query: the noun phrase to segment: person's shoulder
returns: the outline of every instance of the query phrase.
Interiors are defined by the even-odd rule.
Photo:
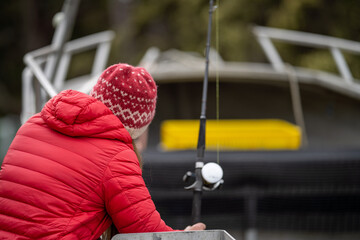
[[[123,149],[123,151],[118,152],[110,161],[108,166],[113,175],[140,175],[142,174],[140,164],[138,159],[135,153],[131,148],[126,148],[128,149]]]
[[[118,152],[114,157],[113,159],[116,163],[118,161],[132,163],[138,163],[138,159],[134,150],[129,147],[122,148],[122,151]]]

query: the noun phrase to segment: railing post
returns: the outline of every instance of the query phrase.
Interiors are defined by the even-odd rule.
[[[285,68],[285,66],[281,58],[276,49],[269,38],[269,37],[263,34],[259,34],[257,38],[257,39],[264,51],[268,59],[275,70],[279,72],[283,72]]]
[[[38,81],[49,96],[52,97],[56,95],[57,93],[56,91],[48,80],[46,76],[38,64],[35,60],[30,54],[26,54],[24,58],[24,61],[32,71],[38,80]]]
[[[57,71],[58,66],[63,50],[64,45],[70,38],[75,20],[76,15],[80,0],[65,0],[61,13],[63,17],[60,23],[56,28],[51,46],[56,51],[49,55],[45,67],[44,72],[46,77],[52,82],[53,82],[55,74]]]
[[[246,220],[246,226],[244,236],[244,240],[257,240],[256,217],[257,219],[257,204],[258,198],[256,192],[256,188],[251,186],[247,186],[249,187],[246,187],[247,194],[244,200],[244,209]]]
[[[105,43],[100,43],[96,51],[95,58],[93,64],[92,71],[91,75],[94,76],[98,75],[100,73],[105,69],[106,61],[104,61],[104,59],[108,59],[109,54],[111,45],[109,42],[103,42]]]
[[[65,52],[62,56],[58,67],[56,76],[54,76],[54,82],[53,84],[55,89],[59,91],[60,91],[63,86],[68,72],[68,68],[71,60],[72,54],[70,53]]]
[[[302,136],[301,135],[302,143],[302,147],[307,147],[308,143],[307,130],[306,132],[305,122],[302,105],[301,101],[301,97],[299,85],[296,73],[294,68],[289,64],[286,65],[286,70],[288,75],[290,86],[290,90],[293,109],[295,121],[297,125],[301,128],[301,132]]]
[[[331,47],[331,52],[334,59],[336,63],[337,67],[340,72],[341,76],[342,76],[346,83],[351,84],[353,81],[353,77],[345,60],[342,53],[341,52],[338,47]]]
[[[33,84],[33,75],[30,69],[29,68],[25,68],[22,73],[22,109],[20,119],[21,117],[21,124],[25,123],[35,112],[35,100]]]

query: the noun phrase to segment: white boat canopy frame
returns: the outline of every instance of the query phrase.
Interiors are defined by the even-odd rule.
[[[360,43],[353,41],[315,34],[296,31],[287,30],[257,26],[253,28],[253,32],[257,38],[257,39],[274,69],[279,72],[284,72],[286,67],[278,52],[275,48],[271,40],[275,40],[293,44],[295,45],[311,47],[323,49],[327,49],[330,51],[343,80],[349,84],[353,83],[354,79],[347,63],[341,51],[346,51],[355,54],[360,54]]]
[[[111,31],[107,31],[95,34],[71,41],[65,44],[64,48],[53,84],[45,74],[44,70],[41,66],[46,62],[46,57],[57,51],[50,46],[36,50],[25,55],[24,60],[27,67],[24,69],[22,77],[22,108],[21,121],[23,123],[36,112],[39,112],[46,101],[41,101],[41,93],[40,89],[43,90],[48,97],[52,97],[62,90],[67,89],[75,89],[82,92],[87,93],[89,92],[99,76],[106,66],[107,60],[109,55],[111,42],[115,34]],[[95,47],[96,53],[92,69],[90,74],[65,81],[65,79],[71,59],[72,55],[89,50],[93,50]],[[37,81],[33,81],[35,77]]]
[[[26,65],[22,75],[22,103],[21,122],[24,123],[27,119],[40,110],[49,98],[54,96],[63,89],[74,89],[85,93],[89,92],[100,74],[105,69],[110,51],[112,41],[115,36],[114,32],[110,31],[105,31],[74,40],[68,41],[72,31],[77,10],[80,0],[65,0],[61,13],[57,13],[54,17],[55,24],[57,24],[52,44],[43,48],[27,53],[24,57],[24,61]],[[96,50],[91,73],[86,75],[67,80],[66,78],[71,60],[73,55],[94,49]]]
[[[360,43],[342,39],[315,34],[258,26],[252,29],[270,64],[250,62],[224,62],[216,51],[210,51],[210,63],[209,80],[215,79],[217,69],[222,81],[260,80],[279,81],[288,81],[293,82],[293,101],[299,111],[298,124],[302,121],[299,90],[296,82],[317,85],[348,96],[353,98],[360,99],[360,81],[354,78],[342,53],[344,51],[360,56]],[[35,113],[40,111],[46,100],[64,89],[75,89],[87,93],[95,82],[100,73],[105,69],[111,46],[111,42],[115,36],[114,32],[106,31],[67,42],[71,31],[79,0],[66,0],[62,11],[63,17],[56,29],[53,42],[51,45],[26,54],[24,60],[26,67],[23,72],[22,107],[21,119],[22,123]],[[153,47],[148,50],[139,64],[147,69],[158,82],[189,81],[202,81],[204,64],[204,58],[196,54],[185,53],[177,50],[169,50],[161,53],[157,48]],[[284,62],[272,41],[279,41],[291,44],[329,50],[339,71],[339,75],[323,71],[292,66]],[[96,49],[96,53],[92,68],[91,73],[74,79],[65,80],[72,55],[73,54]]]

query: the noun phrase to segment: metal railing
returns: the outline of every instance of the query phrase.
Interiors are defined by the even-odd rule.
[[[360,96],[360,85],[354,78],[346,61],[342,52],[345,51],[355,54],[360,54],[360,43],[353,41],[315,34],[296,31],[265,27],[255,26],[253,32],[275,72],[286,75],[289,80],[295,120],[297,125],[301,127],[303,136],[303,146],[306,146],[308,142],[301,102],[300,92],[298,84],[298,78],[301,78],[305,75],[311,76],[313,81],[318,83],[320,85],[325,85],[330,88],[350,95]],[[310,73],[308,69],[301,69],[294,67],[289,64],[284,62],[272,41],[279,41],[299,46],[303,46],[329,50],[340,74],[340,78],[335,76],[335,77],[328,73],[322,72],[316,74]]]
[[[111,31],[107,31],[95,34],[71,41],[65,44],[62,56],[59,62],[59,66],[55,75],[53,84],[44,72],[44,65],[48,56],[57,50],[49,46],[45,47],[29,53],[25,55],[24,60],[27,67],[24,69],[22,78],[23,84],[23,93],[22,114],[21,119],[23,123],[31,116],[40,110],[44,102],[36,103],[41,100],[39,88],[41,87],[49,97],[53,97],[64,87],[66,75],[68,71],[69,64],[73,55],[82,52],[94,49],[96,49],[96,53],[91,72],[91,74],[68,80],[70,82],[82,78],[86,78],[90,81],[95,78],[105,69],[110,50],[111,42],[114,37],[114,33]],[[89,90],[84,87],[76,90],[80,91],[85,92]],[[35,85],[34,87],[34,78],[41,86]]]
[[[45,103],[49,98],[54,96],[60,91],[66,88],[75,89],[85,93],[90,91],[90,87],[105,68],[110,51],[111,43],[115,35],[113,31],[105,31],[74,40],[69,42],[69,41],[80,0],[66,0],[61,11],[54,16],[54,23],[57,25],[51,45],[45,47],[28,53],[24,57],[24,61],[26,65],[22,75],[22,103],[21,122],[23,123],[30,117],[37,112],[39,112]],[[95,49],[96,51],[95,56],[90,74],[82,76],[72,79],[66,80],[70,63],[73,55]],[[81,83],[75,84],[80,81]]]
[[[315,34],[296,31],[257,26],[253,28],[253,32],[271,64],[276,71],[281,72],[286,72],[286,66],[279,53],[276,49],[272,41],[273,40],[294,44],[294,45],[312,47],[322,49],[327,49],[330,51],[342,78],[346,84],[350,84],[354,83],[354,78],[344,57],[342,52],[344,51],[355,54],[360,55],[360,43],[353,41]]]
[[[204,231],[188,231],[166,232],[141,233],[123,234],[118,234],[113,237],[112,240],[160,240],[158,239],[165,240],[193,240],[197,239],[200,240],[204,239],[209,240],[236,240],[230,234],[223,230],[206,230]]]

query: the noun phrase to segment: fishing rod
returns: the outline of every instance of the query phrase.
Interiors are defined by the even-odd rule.
[[[184,188],[188,190],[193,190],[192,215],[192,223],[194,224],[200,222],[201,216],[202,190],[210,191],[214,190],[220,186],[223,182],[222,177],[223,171],[219,165],[215,163],[210,163],[204,164],[205,141],[206,125],[206,110],[207,96],[208,86],[209,64],[210,43],[211,39],[212,19],[212,14],[214,10],[213,1],[214,0],[210,0],[209,7],[209,15],[206,48],[205,56],[206,60],[205,65],[205,71],[203,85],[202,99],[201,106],[200,125],[198,138],[197,151],[197,158],[195,164],[195,173],[189,171],[185,174],[183,180],[186,181],[191,177],[195,178],[195,182],[191,185]]]

